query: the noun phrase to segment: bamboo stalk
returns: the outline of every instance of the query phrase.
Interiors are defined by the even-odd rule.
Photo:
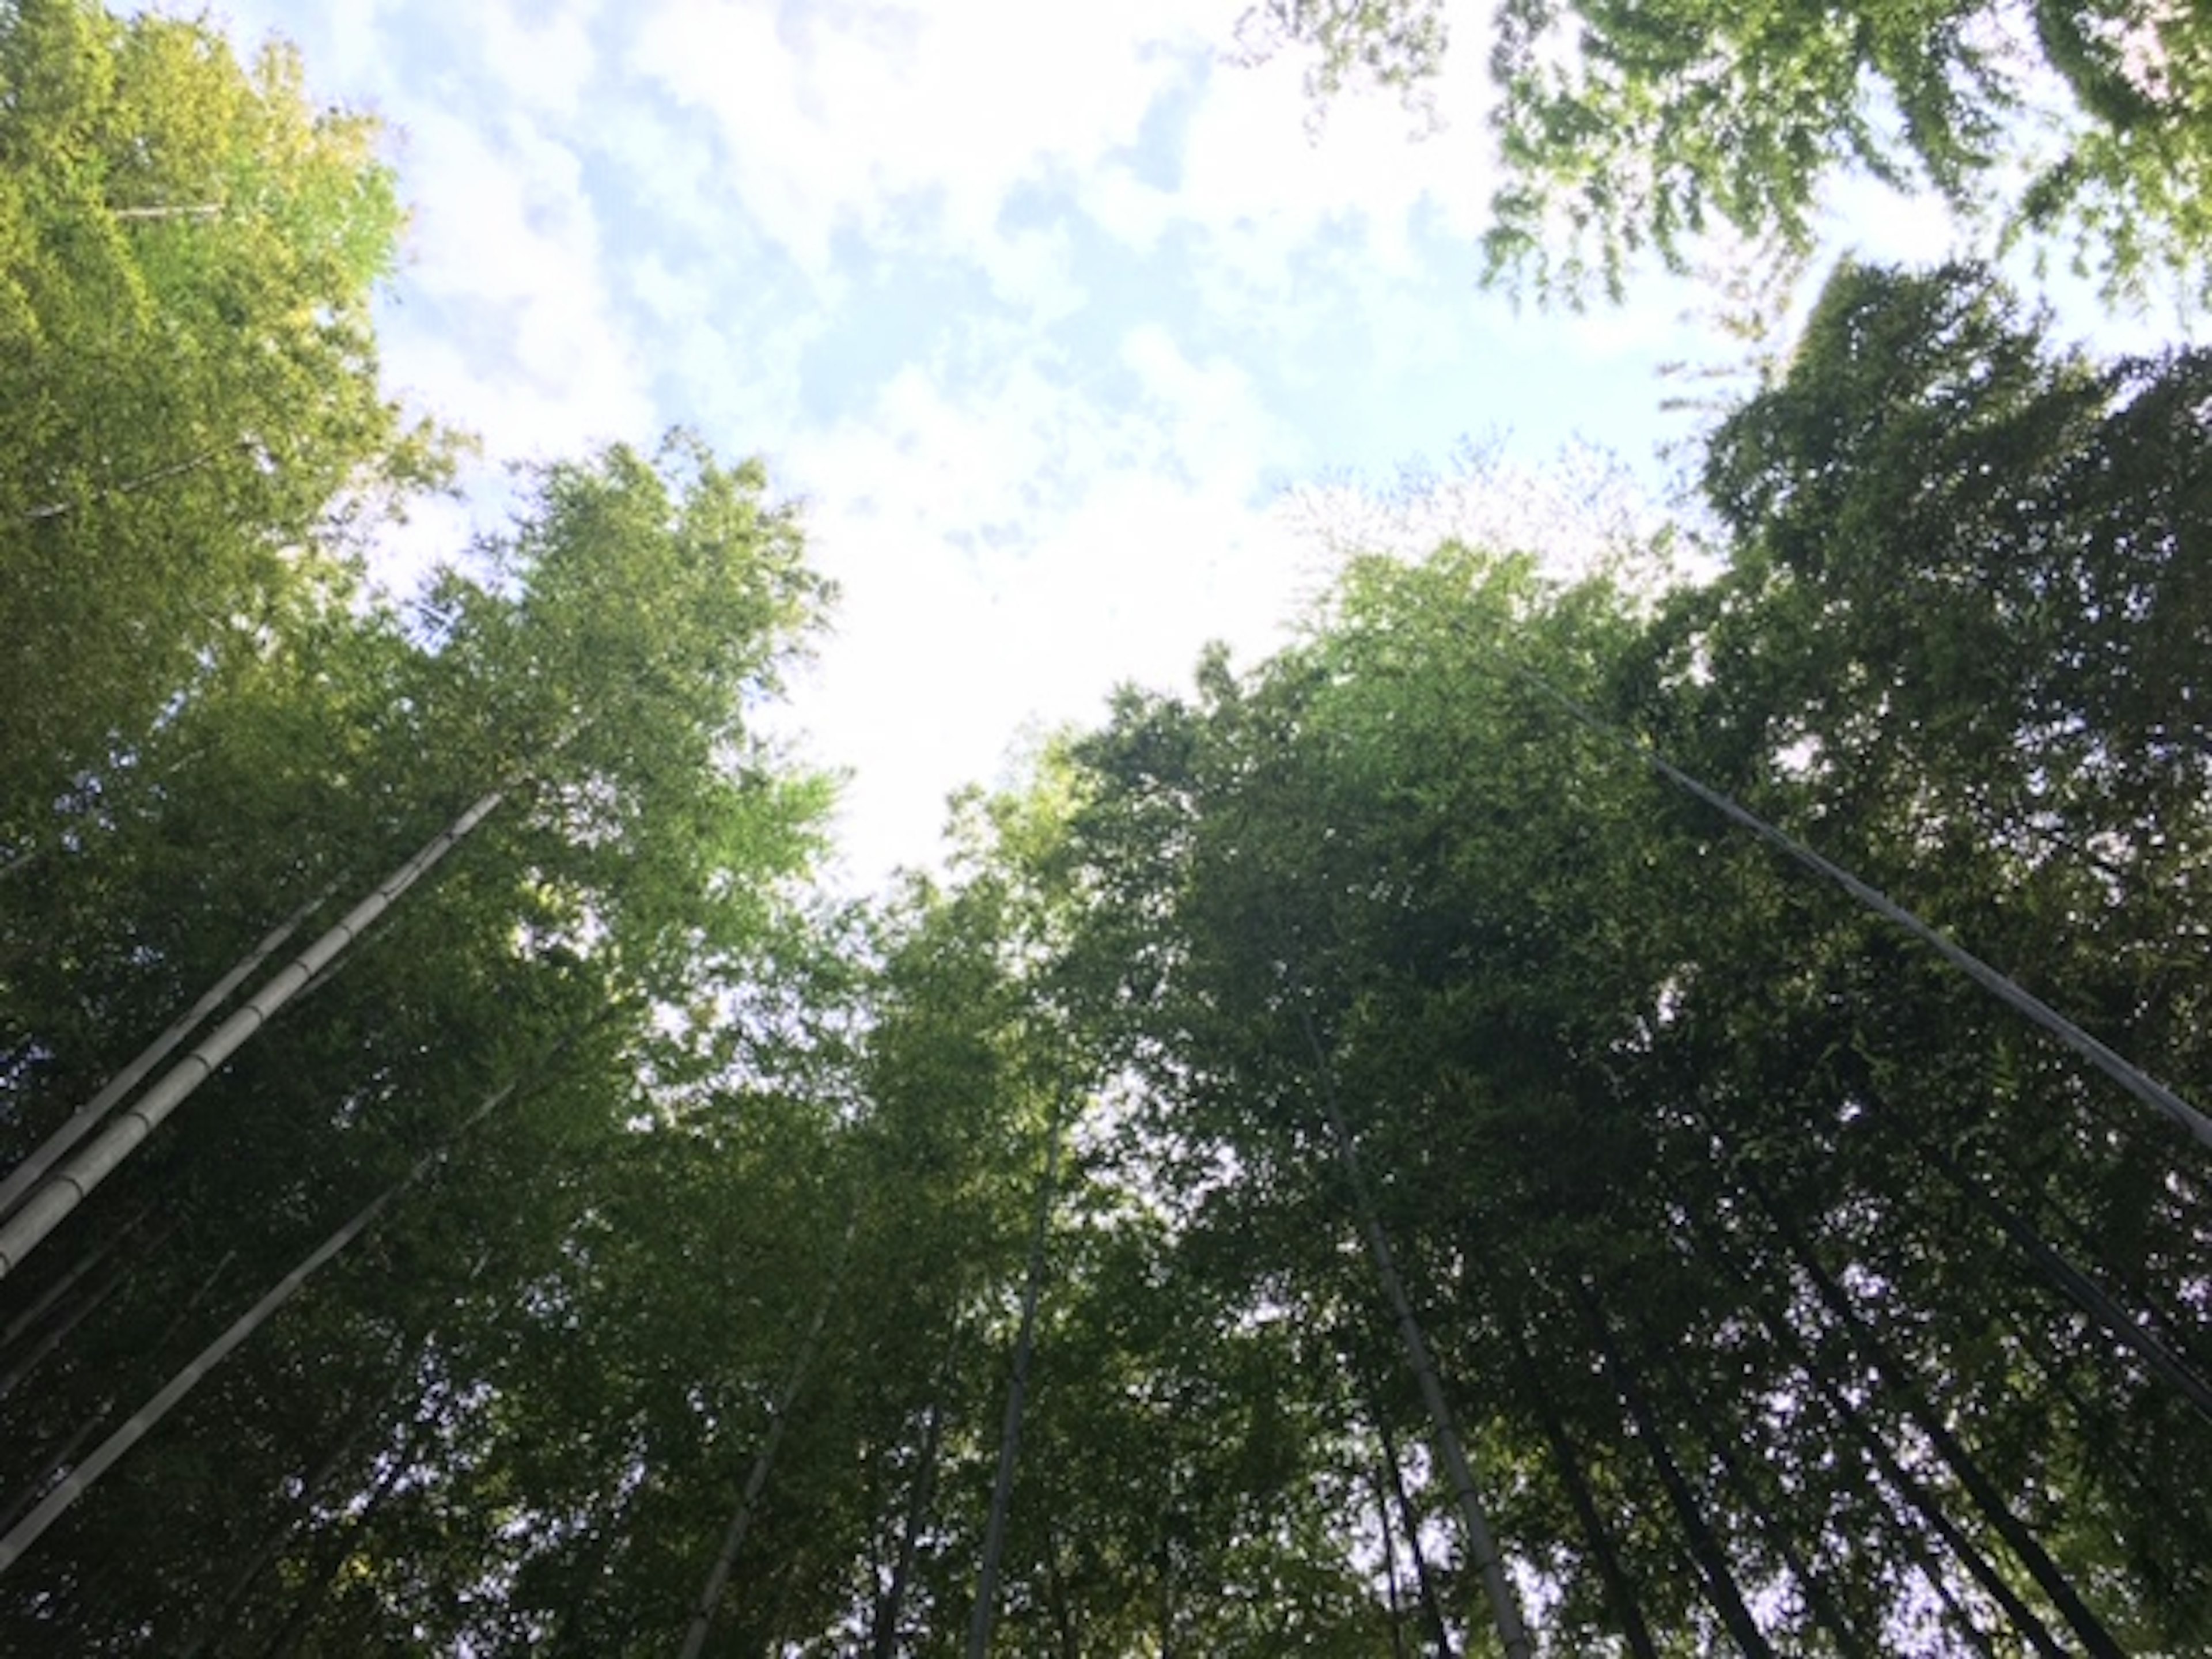
[[[511,1082],[494,1092],[443,1142],[353,1216],[188,1363],[6,1534],[0,1536],[0,1574],[4,1571],[106,1471],[301,1288],[313,1275],[345,1249],[392,1204],[443,1162],[454,1144],[514,1093],[517,1085]]]
[[[224,1022],[22,1205],[0,1228],[0,1278],[13,1271],[59,1223],[229,1056],[500,804],[505,787],[488,792],[426,845]]]
[[[1013,1368],[1003,1420],[1000,1443],[975,1601],[973,1607],[966,1650],[967,1659],[986,1659],[995,1621],[999,1575],[1021,1434],[1034,1345],[1034,1325],[1044,1268],[1046,1241],[1060,1159],[1062,1119],[1057,1109],[1048,1127],[1045,1171],[1038,1187]]]
[[[6,1218],[18,1205],[23,1194],[42,1178],[58,1160],[104,1119],[107,1113],[297,931],[298,927],[330,895],[327,888],[273,929],[144,1050],[66,1120],[0,1182],[0,1218]]]
[[[1640,760],[1675,787],[1695,798],[1801,865],[1840,887],[1866,908],[1917,939],[2002,1003],[2084,1058],[2136,1098],[2171,1119],[2206,1148],[2212,1148],[2212,1116],[2026,990],[2008,975],[1966,950],[1911,910],[1735,800],[1673,764],[1654,749],[1614,727],[1530,671],[1515,666],[1511,671],[1585,729]]]
[[[768,1432],[753,1462],[738,1504],[692,1613],[681,1652],[681,1659],[698,1659],[749,1528],[756,1507],[768,1481],[793,1406],[813,1364],[858,1224],[857,1211],[848,1226],[836,1265],[825,1285],[784,1386],[774,1406]]]
[[[1424,1334],[1413,1309],[1358,1159],[1357,1146],[1339,1106],[1327,1057],[1310,1016],[1301,1008],[1300,1019],[1316,1063],[1317,1081],[1326,1121],[1353,1197],[1359,1230],[1395,1318],[1461,1510],[1469,1555],[1483,1582],[1499,1640],[1508,1659],[1533,1659],[1534,1650],[1516,1592],[1508,1576],[1459,1432]]]

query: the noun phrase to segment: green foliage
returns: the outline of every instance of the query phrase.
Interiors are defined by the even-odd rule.
[[[1449,548],[1418,565],[1355,562],[1307,639],[1241,678],[1210,658],[1192,700],[1130,693],[1073,752],[1091,775],[1066,843],[1088,905],[1068,970],[1110,1062],[1133,1074],[1127,1159],[1175,1222],[1187,1273],[1210,1261],[1249,1322],[1272,1307],[1344,1334],[1321,1367],[1366,1374],[1396,1437],[1426,1433],[1356,1249],[1316,1079],[1326,1069],[1459,1413],[1475,1425],[1513,1559],[1556,1590],[1550,1640],[1580,1651],[1621,1632],[1625,1595],[1668,1650],[1702,1650],[1732,1595],[1785,1651],[1955,1650],[1993,1570],[2021,1613],[2097,1650],[2187,1648],[2200,1639],[2195,1545],[2207,1519],[2172,1477],[2208,1468],[2207,1423],[2085,1314],[2026,1237],[2126,1294],[2124,1320],[2203,1363],[2205,1310],[2192,1285],[2209,1224],[2186,1146],[2086,1079],[1963,981],[1651,780],[1565,712],[1562,696],[1641,734],[1951,927],[2199,1098],[2210,1078],[2197,1018],[2207,752],[2195,723],[2203,390],[2197,356],[2102,366],[2049,351],[2014,303],[1978,273],[1845,270],[1830,289],[1784,380],[1719,428],[1706,476],[1734,556],[1718,580],[1649,602],[1597,583],[1547,585],[1527,562]],[[1912,1442],[1948,1421],[1958,1437],[1914,1489],[1897,1484]],[[1960,1611],[1927,1623],[1919,1558]],[[1847,1300],[1830,1305],[1808,1288],[1817,1268]]]
[[[49,650],[78,678],[27,689],[0,776],[12,873],[0,914],[0,1141],[25,1151],[289,908],[353,901],[471,799],[504,786],[502,807],[132,1159],[34,1268],[9,1283],[6,1504],[15,1510],[349,1215],[506,1085],[518,1094],[45,1536],[0,1609],[11,1649],[346,1651],[525,1642],[545,1628],[598,1652],[608,1631],[678,1632],[793,1344],[793,1307],[814,1297],[852,1189],[836,1092],[781,1085],[830,1075],[836,978],[793,943],[793,882],[816,848],[828,792],[752,729],[827,597],[763,475],[678,436],[650,459],[623,448],[543,470],[516,525],[431,596],[439,629],[355,592],[343,568],[348,504],[400,495],[434,471],[437,451],[380,398],[366,302],[398,225],[368,124],[309,114],[295,64],[277,54],[247,75],[204,28],[34,3],[5,12],[15,287],[39,351],[8,359],[26,380],[7,562],[29,669]],[[595,1571],[625,1585],[619,1603],[570,1593]],[[239,430],[161,467],[226,419]],[[795,1466],[826,1454],[795,1431]]]
[[[343,524],[367,506],[440,476],[448,443],[427,425],[410,426],[378,387],[368,309],[372,284],[392,263],[401,218],[372,121],[312,110],[295,58],[274,47],[249,71],[210,28],[153,15],[120,22],[79,0],[25,0],[0,18],[0,398],[10,413],[0,448],[0,628],[13,642],[0,683],[9,713],[0,749],[0,851],[12,862],[54,843],[56,801],[129,757],[167,711],[303,605],[343,603]]]
[[[1637,259],[1649,251],[1678,270],[1701,240],[1723,232],[1801,256],[1813,244],[1828,183],[1850,171],[1936,196],[1954,212],[1992,224],[1999,240],[2064,248],[2113,295],[2143,300],[2166,287],[2201,303],[2212,246],[2212,44],[2202,7],[2146,0],[2010,7],[1983,0],[1886,0],[1841,9],[1788,0],[1734,6],[1702,0],[1508,0],[1497,9],[1489,59],[1504,179],[1495,193],[1486,248],[1490,275],[1577,304],[1595,289],[1620,301]],[[1362,3],[1254,7],[1243,32],[1264,53],[1291,43],[1310,55],[1310,89],[1318,102],[1364,79],[1424,103],[1446,46],[1435,0],[1362,0]]]
[[[1265,59],[1294,43],[1310,50],[1313,58],[1306,76],[1306,91],[1317,116],[1348,88],[1388,88],[1414,106],[1423,106],[1426,83],[1436,75],[1449,40],[1443,0],[1264,0],[1249,7],[1237,21],[1239,46],[1253,59]]]
[[[763,473],[683,436],[538,469],[515,521],[408,612],[349,588],[331,514],[434,467],[377,397],[362,302],[396,225],[367,126],[307,117],[295,65],[240,70],[197,27],[41,1],[1,9],[0,234],[19,392],[6,574],[30,655],[76,653],[70,692],[32,690],[1,757],[0,1069],[0,1153],[23,1152],[288,912],[350,902],[491,787],[501,805],[0,1286],[0,1509],[19,1511],[309,1249],[511,1085],[514,1095],[46,1534],[0,1584],[0,1648],[29,1653],[640,1653],[675,1647],[754,1470],[763,1476],[708,1641],[713,1652],[951,1654],[971,1614],[1025,1289],[1041,1293],[997,1625],[1000,1652],[1346,1656],[1482,1644],[1480,1579],[1371,1239],[1383,1237],[1544,1653],[2195,1651],[2212,1639],[2212,1424],[2177,1379],[2212,1370],[2211,1213],[2196,1154],[1918,950],[1651,778],[1608,732],[1646,740],[1936,919],[2194,1098],[2208,1092],[2208,362],[2201,352],[2111,364],[2064,353],[1983,272],[1840,271],[1782,375],[1717,428],[1704,474],[1727,567],[1696,587],[1549,579],[1537,548],[1353,559],[1294,643],[1245,670],[1209,652],[1188,693],[1122,691],[1100,726],[1042,745],[1021,788],[957,804],[950,872],[863,907],[804,891],[828,789],[760,734],[757,715],[830,598]],[[1922,144],[1966,187],[1980,162],[1969,42],[1899,13],[1888,64]],[[1760,13],[1715,34],[1813,86],[1875,21]],[[1587,62],[1666,76],[1713,49],[1690,13],[1610,12]],[[1389,81],[1434,50],[1425,9],[1382,57],[1358,57],[1376,8],[1272,13]],[[2157,130],[2097,36],[2045,18],[2107,119]],[[167,518],[209,550],[208,585],[158,610]],[[1789,210],[1767,180],[1683,178],[1756,214]],[[255,390],[228,352],[317,366]]]

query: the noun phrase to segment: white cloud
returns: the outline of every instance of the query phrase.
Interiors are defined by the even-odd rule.
[[[895,864],[933,861],[947,794],[964,783],[992,777],[1019,730],[1098,719],[1108,688],[1126,678],[1158,684],[1182,682],[1206,640],[1227,636],[1249,654],[1264,648],[1298,599],[1317,586],[1315,558],[1284,528],[1214,487],[1199,488],[1148,474],[1105,478],[1041,539],[1018,553],[966,552],[923,527],[876,515],[857,522],[834,510],[813,520],[817,553],[848,585],[831,648],[801,683],[791,718],[808,733],[811,750],[853,771],[842,831],[853,877],[871,885]]]
[[[635,95],[611,97],[593,110],[588,131],[595,150],[617,163],[623,172],[623,193],[628,204],[670,236],[694,242],[714,240],[719,217],[742,208],[742,198],[718,165],[714,146],[683,127],[664,106]]]
[[[1045,325],[1073,314],[1086,301],[1087,291],[1076,276],[1071,238],[1063,224],[1004,233],[995,229],[970,251],[991,284],[994,295],[1017,309],[1034,325]]]
[[[1271,464],[1285,464],[1302,447],[1297,437],[1264,410],[1248,375],[1237,365],[1218,355],[1200,364],[1190,361],[1164,327],[1147,323],[1130,331],[1122,340],[1121,358],[1136,373],[1163,430],[1156,464],[1164,471],[1195,480],[1216,480],[1229,489],[1249,488]]]
[[[386,331],[393,378],[421,389],[441,413],[493,435],[499,448],[533,453],[572,449],[607,437],[650,437],[655,419],[640,364],[613,303],[597,220],[581,184],[580,159],[573,149],[518,118],[496,139],[482,124],[434,110],[417,116],[410,131],[416,166],[417,256],[410,273],[413,285],[476,331],[466,336],[416,328],[403,308]]]
[[[842,224],[886,234],[900,200],[933,198],[946,236],[972,241],[989,234],[1011,191],[1060,164],[1086,173],[1101,155],[1133,143],[1154,91],[1176,72],[1174,60],[1146,46],[1173,39],[1197,50],[1188,9],[1152,0],[1109,8],[1042,8],[1012,0],[946,0],[924,8],[894,4],[826,5],[780,14],[769,5],[714,0],[659,0],[635,34],[631,66],[684,105],[708,112],[720,127],[738,191],[768,231],[810,270],[828,270],[832,233]]]
[[[388,40],[385,33],[404,0],[355,0],[355,3],[319,10],[288,6],[268,0],[231,0],[217,16],[242,50],[249,54],[271,38],[289,41],[301,49],[313,86],[343,85],[353,100],[378,99],[387,90]]]
[[[571,0],[558,9],[532,8],[535,16],[525,18],[514,0],[473,0],[466,13],[483,63],[517,105],[550,115],[573,118],[581,112],[585,91],[598,72],[597,54],[591,31],[599,9],[598,0]]]
[[[827,759],[854,769],[846,834],[856,877],[871,882],[894,862],[931,859],[946,795],[964,782],[993,775],[1013,733],[1027,726],[1096,718],[1107,689],[1121,678],[1182,679],[1205,640],[1224,635],[1256,647],[1311,580],[1312,567],[1285,527],[1249,504],[1261,470],[1297,443],[1264,409],[1243,369],[1222,358],[1192,359],[1164,329],[1146,324],[1124,336],[1119,356],[1143,390],[1133,404],[1109,406],[1047,351],[1024,350],[1012,331],[998,372],[957,396],[921,365],[898,374],[863,413],[794,446],[792,476],[822,482],[810,523],[817,559],[844,587],[834,640],[805,681],[797,717]]]
[[[664,325],[689,325],[706,317],[712,308],[713,288],[704,272],[694,267],[674,270],[658,248],[648,247],[628,264],[625,273],[629,287],[652,317]]]
[[[1478,3],[1449,8],[1455,35],[1475,46],[1448,53],[1434,100],[1443,118],[1433,131],[1389,92],[1348,91],[1316,118],[1305,90],[1305,58],[1295,49],[1257,65],[1239,65],[1214,52],[1202,95],[1193,110],[1180,179],[1170,190],[1112,169],[1085,181],[1085,201],[1099,222],[1133,247],[1147,250],[1174,223],[1202,228],[1217,239],[1221,257],[1255,274],[1283,269],[1289,251],[1310,242],[1328,221],[1357,215],[1372,228],[1364,258],[1397,275],[1414,269],[1407,228],[1417,208],[1434,211],[1446,233],[1472,244],[1483,225],[1493,179],[1484,122],[1490,99],[1480,46],[1487,7]],[[1225,42],[1231,30],[1218,25],[1206,39]]]
[[[1332,216],[1354,212],[1366,218],[1377,233],[1368,255],[1394,270],[1411,270],[1407,223],[1417,205],[1428,203],[1452,231],[1471,241],[1482,223],[1492,182],[1479,111],[1483,101],[1479,86],[1462,88],[1463,64],[1453,59],[1453,86],[1441,94],[1456,113],[1449,127],[1423,138],[1413,135],[1409,114],[1387,95],[1341,100],[1311,139],[1303,131],[1306,106],[1300,64],[1287,55],[1255,69],[1218,70],[1193,120],[1185,179],[1176,194],[1175,211],[1201,224],[1271,228],[1292,243],[1305,240]]]

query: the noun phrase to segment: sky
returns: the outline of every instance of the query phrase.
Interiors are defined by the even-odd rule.
[[[1461,14],[1432,134],[1386,96],[1340,101],[1315,131],[1298,61],[1236,62],[1237,0],[1134,0],[1069,8],[988,0],[228,0],[216,15],[243,46],[278,33],[301,48],[313,96],[382,116],[413,218],[405,260],[380,313],[387,381],[422,409],[481,434],[490,458],[549,459],[690,425],[726,457],[762,456],[777,494],[802,500],[815,562],[842,589],[830,634],[793,682],[787,726],[806,758],[846,772],[838,875],[860,889],[936,856],[949,792],[1005,777],[1010,757],[1042,729],[1097,719],[1115,683],[1182,684],[1206,641],[1223,638],[1249,663],[1328,578],[1316,523],[1382,525],[1358,499],[1424,468],[1462,525],[1540,507],[1568,520],[1617,514],[1668,487],[1662,447],[1688,435],[1691,417],[1662,411],[1663,362],[1726,361],[1706,286],[1645,275],[1626,307],[1581,315],[1543,313],[1478,289],[1478,240],[1491,188],[1480,15]],[[465,503],[420,516],[384,565],[394,580],[466,546],[471,516],[497,513],[497,474],[485,471]],[[1864,252],[1931,257],[1948,234],[1929,210],[1893,201],[1839,212]]]

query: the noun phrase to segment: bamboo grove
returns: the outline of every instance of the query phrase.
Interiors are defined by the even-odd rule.
[[[948,871],[863,904],[814,882],[832,786],[758,727],[835,599],[762,471],[684,435],[537,468],[510,526],[408,596],[368,586],[363,556],[462,441],[380,392],[367,306],[401,224],[368,123],[310,112],[288,56],[243,66],[202,26],[21,0],[0,8],[0,1650],[30,1655],[1528,1656],[2187,1654],[2212,1650],[2212,1172],[2191,1118],[2212,1095],[2212,354],[2100,362],[2067,350],[1984,271],[1839,269],[1784,369],[1713,429],[1701,471],[1717,575],[1682,580],[1650,545],[1567,582],[1530,546],[1350,558],[1291,645],[1255,665],[1209,653],[1187,691],[1127,689],[1100,722],[1044,744],[1020,787],[957,805]]]

